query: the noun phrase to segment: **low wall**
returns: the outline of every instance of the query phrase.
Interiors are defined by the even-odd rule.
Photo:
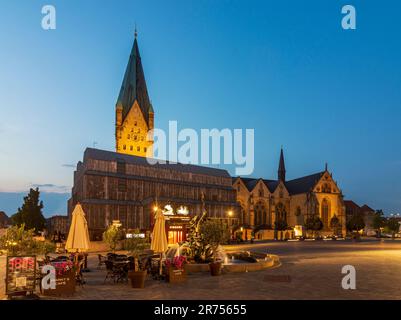
[[[265,269],[270,268],[279,263],[279,257],[275,255],[270,255],[264,260],[260,260],[257,262],[251,263],[229,264],[223,265],[223,272],[246,272],[259,271]],[[209,268],[209,264],[205,263],[206,264],[186,264],[185,269],[188,274],[194,273],[205,272],[210,272]]]

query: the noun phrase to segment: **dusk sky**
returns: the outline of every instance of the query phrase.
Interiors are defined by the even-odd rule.
[[[252,177],[276,178],[280,148],[283,144],[288,180],[324,170],[325,161],[347,199],[392,213],[401,212],[401,24],[398,16],[401,9],[400,1],[212,1],[22,1],[0,0],[0,192],[25,192],[34,185],[47,192],[68,193],[72,187],[74,166],[81,159],[86,146],[115,151],[115,105],[134,38],[135,22],[138,29],[138,40],[149,93],[155,112],[155,126],[167,130],[169,120],[177,120],[179,128],[255,129],[255,170]],[[344,30],[341,26],[341,7],[346,4],[354,4],[357,14],[357,30]],[[56,6],[57,29],[45,31],[41,28],[42,8],[46,3]],[[0,198],[0,209],[12,214],[22,202],[4,193]],[[65,201],[56,206],[53,213],[66,213]],[[222,166],[233,175],[233,166]]]

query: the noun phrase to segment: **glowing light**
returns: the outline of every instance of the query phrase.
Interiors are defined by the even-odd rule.
[[[233,211],[231,210],[228,211],[228,216],[232,217],[231,216],[233,215]]]
[[[171,205],[167,204],[164,208],[163,213],[165,215],[174,215],[173,209]]]
[[[189,211],[187,207],[185,206],[180,206],[177,211],[178,214],[184,215],[188,215],[189,213]]]
[[[158,208],[158,206],[154,206],[153,209],[154,212],[157,212]]]

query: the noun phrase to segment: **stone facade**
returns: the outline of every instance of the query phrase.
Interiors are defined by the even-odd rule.
[[[233,179],[233,186],[237,191],[237,200],[240,205],[240,225],[255,231],[255,237],[261,239],[278,237],[274,230],[276,221],[284,219],[290,228],[300,227],[304,226],[307,217],[316,214],[321,218],[324,226],[320,234],[327,235],[334,233],[330,225],[331,219],[335,216],[339,219],[341,226],[341,233],[345,235],[346,218],[342,192],[333,178],[331,173],[327,169],[321,172],[308,176],[288,181],[285,180],[285,172],[283,156],[281,154],[280,166],[278,180],[270,180],[238,177]],[[290,236],[295,236],[290,231]]]
[[[74,206],[79,202],[83,207],[92,239],[100,239],[102,232],[115,220],[119,220],[125,230],[138,228],[144,231],[152,231],[153,219],[153,210],[155,206],[164,207],[169,204],[175,212],[182,206],[188,209],[189,217],[201,214],[203,195],[206,210],[209,217],[223,219],[231,226],[238,225],[238,217],[239,207],[236,201],[236,193],[232,186],[232,179],[226,170],[198,166],[169,163],[152,165],[148,163],[146,158],[89,148],[85,150],[83,162],[79,162],[74,175],[74,185],[72,189],[72,197],[69,201],[69,215],[71,216]]]
[[[66,236],[68,235],[69,227],[69,217],[64,215],[55,215],[51,217],[46,219],[46,227],[49,238],[50,237],[56,233],[60,232],[61,234]]]

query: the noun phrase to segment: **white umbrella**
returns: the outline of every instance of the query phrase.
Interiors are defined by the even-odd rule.
[[[72,219],[68,236],[66,243],[65,248],[68,252],[85,252],[89,250],[90,246],[89,234],[88,229],[87,222],[85,218],[85,214],[79,202],[75,207],[75,208],[72,214]]]
[[[165,219],[164,215],[160,209],[159,208],[156,212],[155,217],[155,223],[152,234],[151,249],[152,250],[157,253],[160,253],[160,275],[162,272],[162,254],[168,249],[168,245],[166,233],[165,228]]]

